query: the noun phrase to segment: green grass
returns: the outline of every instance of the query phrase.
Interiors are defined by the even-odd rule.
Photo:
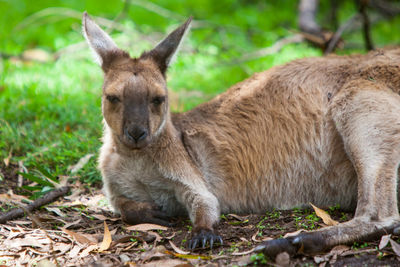
[[[96,1],[60,0],[22,1],[0,0],[0,52],[9,56],[0,60],[0,159],[5,159],[11,151],[13,167],[21,160],[29,171],[34,171],[38,165],[47,169],[54,175],[68,175],[67,168],[88,153],[98,153],[102,128],[100,102],[102,79],[101,69],[92,61],[89,49],[84,47],[65,54],[56,60],[45,63],[25,62],[11,58],[29,49],[38,48],[53,54],[61,49],[83,41],[80,30],[80,20],[64,12],[31,18],[34,13],[50,7],[64,7],[80,13],[86,10],[93,15],[114,19],[123,7],[122,1],[105,1],[100,4]],[[160,0],[155,2],[159,6],[171,11],[173,18],[166,18],[144,8],[139,4],[147,1],[134,1],[126,15],[120,22],[128,29],[129,33],[114,30],[111,34],[118,44],[135,56],[154,45],[160,37],[170,31],[190,15],[206,23],[200,27],[195,27],[187,39],[180,55],[168,74],[168,87],[179,96],[179,103],[173,106],[173,110],[187,110],[225,90],[230,86],[254,73],[297,58],[322,55],[320,50],[306,43],[286,45],[279,53],[239,64],[232,64],[233,60],[239,58],[244,54],[272,45],[279,39],[292,34],[297,29],[296,6],[292,0],[280,1],[276,4],[253,1],[217,1],[208,0],[196,1]],[[400,31],[393,31],[400,23],[400,18],[378,24],[373,27],[374,42],[381,46],[396,43],[400,38]],[[96,156],[77,174],[85,182],[92,183],[101,179],[96,167]],[[340,13],[340,19],[345,21],[354,11],[352,5],[347,4]],[[360,34],[342,36],[358,44],[357,50],[362,50]],[[321,5],[321,17],[327,12],[329,5]],[[146,40],[145,36],[151,37],[152,41]]]

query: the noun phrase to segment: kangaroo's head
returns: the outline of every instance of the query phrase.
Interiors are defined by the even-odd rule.
[[[191,18],[171,33],[152,50],[145,52],[138,58],[131,58],[128,53],[118,48],[110,36],[101,29],[85,12],[83,16],[83,30],[86,40],[93,51],[104,73],[104,78],[102,102],[102,111],[106,122],[119,143],[130,149],[139,149],[147,146],[163,132],[165,124],[169,116],[168,95],[165,76],[167,68],[172,61],[185,34],[188,30]]]

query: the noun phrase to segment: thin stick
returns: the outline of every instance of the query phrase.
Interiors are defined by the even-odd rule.
[[[66,194],[69,192],[70,188],[69,186],[65,186],[58,189],[56,189],[48,193],[42,197],[37,199],[33,202],[29,204],[24,208],[22,208],[14,209],[0,216],[0,224],[3,224],[10,220],[11,220],[24,216],[25,212],[26,211],[31,212],[34,210],[39,208],[44,205],[48,204],[56,200],[57,198]]]
[[[369,50],[375,49],[374,48],[370,33],[370,21],[368,16],[367,11],[368,0],[361,0],[359,4],[359,11],[363,21],[363,35],[366,49]]]
[[[336,46],[342,35],[345,30],[350,27],[353,23],[359,19],[360,15],[358,13],[354,15],[342,25],[341,25],[332,38],[329,43],[327,48],[324,53],[325,55],[331,53]]]
[[[114,22],[106,31],[106,32],[111,33],[113,31],[114,27],[114,25],[122,19],[128,13],[130,5],[129,0],[123,0],[123,7],[119,14],[114,18],[113,22]]]
[[[248,61],[252,60],[279,52],[285,45],[293,43],[297,43],[301,42],[305,39],[304,38],[302,34],[297,34],[283,38],[279,40],[271,46],[249,53],[244,55],[237,60],[233,61],[225,65],[234,65]]]

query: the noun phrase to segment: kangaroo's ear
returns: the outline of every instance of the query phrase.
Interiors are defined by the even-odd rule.
[[[165,74],[167,68],[174,60],[184,37],[189,30],[191,21],[193,20],[191,16],[186,22],[172,32],[163,40],[152,50],[143,54],[142,57],[152,57],[159,67],[162,73]]]
[[[96,61],[101,65],[105,72],[108,66],[115,57],[128,55],[125,52],[119,49],[109,35],[100,28],[89,16],[86,11],[84,12],[82,21],[83,27],[83,34],[88,43],[90,48],[93,50],[95,57]]]

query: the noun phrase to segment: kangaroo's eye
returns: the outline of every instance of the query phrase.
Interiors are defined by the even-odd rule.
[[[161,104],[165,101],[165,96],[156,96],[158,97],[154,97],[152,100],[152,103],[157,106]]]
[[[114,104],[120,102],[120,100],[117,96],[111,95],[107,95],[106,97],[108,101]]]

